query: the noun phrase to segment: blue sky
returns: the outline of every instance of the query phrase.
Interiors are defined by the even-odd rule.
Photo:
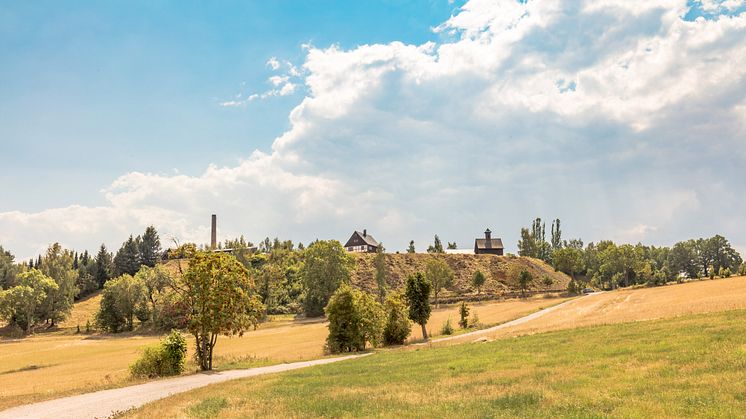
[[[550,0],[540,1],[486,0],[442,1],[321,2],[3,2],[0,8],[0,178],[0,244],[26,259],[55,241],[77,249],[94,249],[102,242],[115,249],[128,236],[154,223],[166,241],[207,241],[210,213],[218,213],[221,238],[243,234],[255,242],[268,235],[307,242],[316,238],[346,239],[352,230],[366,228],[392,250],[404,249],[411,238],[423,250],[435,233],[466,248],[488,226],[514,253],[519,230],[535,217],[562,218],[565,236],[667,245],[688,238],[723,234],[746,252],[746,185],[746,18],[744,0]]]
[[[101,205],[103,197],[97,192],[128,171],[201,173],[208,163],[233,164],[256,148],[268,149],[273,139],[289,127],[287,116],[304,92],[255,103],[250,109],[227,109],[217,105],[242,90],[261,91],[268,89],[267,78],[272,71],[265,63],[273,56],[302,64],[305,43],[325,47],[336,43],[346,49],[360,44],[399,41],[418,44],[439,38],[429,29],[448,18],[457,6],[446,1],[427,1],[373,1],[359,2],[321,1],[221,2],[217,3],[172,1],[140,2],[5,2],[0,13],[0,84],[4,85],[0,101],[0,136],[4,152],[0,156],[0,182],[13,185],[0,202],[0,211],[35,211],[77,203],[89,205]]]

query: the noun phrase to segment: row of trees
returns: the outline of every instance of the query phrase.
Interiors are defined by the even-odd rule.
[[[545,240],[545,224],[537,217],[529,228],[523,228],[518,246],[520,255],[541,259],[551,264],[554,268],[567,274],[572,278],[571,291],[578,291],[584,283],[608,289],[639,284],[661,285],[671,281],[680,281],[685,278],[695,279],[704,277],[727,276],[738,273],[746,275],[746,266],[738,252],[733,248],[725,237],[718,235],[712,237],[688,240],[677,243],[672,247],[659,247],[640,244],[617,244],[608,240],[588,244],[585,248],[581,239],[562,240],[560,220],[553,220],[550,241]]]

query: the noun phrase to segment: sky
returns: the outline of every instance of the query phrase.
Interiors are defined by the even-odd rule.
[[[154,224],[164,241],[208,243],[210,214],[217,213],[221,240],[242,235],[257,243],[266,236],[308,242],[318,238],[345,241],[354,230],[366,228],[391,251],[403,250],[411,240],[423,251],[435,234],[466,249],[488,227],[515,253],[520,229],[536,217],[562,219],[563,237],[663,245],[722,233],[744,254],[746,248],[746,0],[592,0],[390,1],[357,2],[325,1],[227,2],[140,1],[130,2],[1,2],[0,12],[0,245],[25,261],[56,241],[74,249],[118,248],[126,238]]]

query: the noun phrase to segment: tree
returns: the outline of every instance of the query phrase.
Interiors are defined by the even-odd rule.
[[[14,255],[8,251],[4,250],[2,246],[0,246],[0,290],[8,289],[15,285],[16,281],[16,276],[18,269],[14,262]]]
[[[407,278],[405,295],[409,308],[409,319],[421,326],[424,340],[428,340],[426,325],[429,319],[431,312],[431,308],[429,299],[432,288],[432,284],[419,272]]]
[[[379,245],[374,259],[375,277],[377,287],[379,302],[382,304],[384,304],[386,297],[386,284],[388,275],[383,246]]]
[[[699,275],[699,270],[697,264],[697,259],[694,242],[691,240],[676,243],[671,250],[668,257],[668,261],[669,265],[675,274],[679,274],[684,273],[688,278],[693,279],[697,278]]]
[[[105,245],[102,244],[95,258],[95,271],[94,275],[98,285],[99,289],[103,289],[104,285],[112,276],[113,266],[112,255],[108,251]]]
[[[198,252],[190,262],[189,267],[177,288],[182,300],[189,309],[188,329],[196,338],[196,357],[201,370],[211,370],[214,349],[219,335],[241,335],[252,326],[256,327],[260,315],[265,309],[256,296],[254,283],[245,267],[232,256],[224,253],[207,252]]]
[[[562,248],[561,230],[560,225],[560,219],[556,219],[552,222],[551,231],[551,247],[552,251]]]
[[[444,261],[434,258],[432,258],[427,261],[425,268],[425,276],[432,285],[436,307],[439,307],[439,297],[440,291],[444,288],[452,286],[454,278],[454,273]]]
[[[97,315],[97,321],[100,326],[114,333],[121,331],[134,329],[134,319],[137,315],[139,320],[144,321],[149,318],[147,288],[143,279],[145,275],[133,276],[126,274],[107,282],[104,288],[99,311]]]
[[[469,320],[468,318],[469,314],[469,310],[467,306],[465,301],[462,301],[459,310],[460,319],[459,324],[461,328],[465,329],[469,327]]]
[[[12,287],[4,291],[0,291],[0,316],[12,324],[18,325],[22,329],[25,334],[28,334],[36,323],[40,320],[38,316],[39,308],[46,299],[48,294],[56,291],[58,287],[54,280],[45,275],[40,271],[32,268],[18,275],[18,285]]]
[[[444,253],[443,247],[440,239],[437,233],[434,237],[434,241],[433,245],[429,246],[427,250],[428,253]]]
[[[383,340],[385,345],[402,345],[411,332],[411,323],[408,317],[407,303],[399,292],[393,292],[388,295],[384,306],[387,318],[383,334]]]
[[[148,226],[146,229],[139,244],[140,264],[150,267],[154,267],[160,258],[161,246],[159,236],[154,226]]]
[[[382,306],[370,294],[354,289],[347,284],[342,284],[331,297],[328,304],[324,309],[329,322],[329,334],[327,338],[327,349],[332,353],[359,351],[364,350],[366,346],[366,342],[370,342],[373,347],[381,343],[385,320],[385,314]]]
[[[448,242],[447,245],[447,249],[454,250],[452,249],[457,249],[457,245],[456,242]]]
[[[472,277],[472,284],[477,290],[477,294],[480,294],[482,286],[485,284],[486,280],[486,276],[480,270],[476,270],[478,271],[475,271]]]
[[[115,256],[113,261],[114,267],[114,276],[120,276],[126,274],[131,275],[135,275],[140,268],[141,264],[140,243],[140,239],[139,235],[136,240],[130,235],[127,241],[125,241]]]
[[[525,293],[534,279],[533,275],[526,269],[523,269],[519,272],[517,280],[522,296],[525,296]]]
[[[549,261],[551,254],[551,245],[545,241],[545,224],[541,222],[541,218],[536,218],[533,222],[530,230],[526,228],[521,228],[521,238],[518,243],[519,255],[541,259],[547,262]],[[557,232],[559,235],[559,225],[557,225]]]
[[[407,253],[412,253],[410,254],[416,253],[415,247],[415,243],[414,240],[411,240],[407,249]]]
[[[160,266],[151,267],[143,266],[134,277],[139,281],[141,281],[145,288],[145,296],[150,305],[150,318],[155,325],[160,314],[160,310],[159,303],[161,303],[168,289],[174,283],[169,273],[164,267]]]
[[[584,268],[583,259],[583,251],[579,249],[570,247],[563,247],[553,251],[552,256],[552,263],[555,269],[560,271],[570,276],[572,282],[576,282],[576,274],[580,273]]]
[[[331,296],[341,284],[349,282],[350,272],[354,264],[354,259],[349,255],[337,240],[329,241],[317,241],[310,245],[304,252],[305,262],[301,271],[301,275],[306,291],[306,296],[304,304],[305,311],[307,316],[321,316]]]
[[[73,261],[73,252],[63,249],[59,243],[55,243],[48,248],[41,264],[40,270],[47,276],[53,279],[58,287],[48,292],[44,301],[39,308],[39,318],[50,323],[50,327],[54,326],[57,322],[64,320],[72,309],[74,299],[78,291],[75,285],[77,273],[72,267]]]

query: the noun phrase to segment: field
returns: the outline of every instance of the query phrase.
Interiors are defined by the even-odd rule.
[[[84,330],[85,320],[94,313],[100,297],[93,297],[76,304],[70,320],[64,324],[67,328],[52,333],[42,333],[23,339],[0,339],[0,409],[46,399],[136,383],[129,378],[128,367],[138,356],[143,347],[157,342],[160,337],[126,333],[117,335],[75,334],[77,323]],[[217,343],[215,364],[218,369],[239,368],[323,357],[323,347],[327,333],[326,323],[320,320],[297,321],[288,316],[278,316],[240,338],[221,337]],[[498,324],[563,301],[563,299],[537,296],[529,299],[474,304],[472,309],[484,324]],[[458,320],[458,309],[455,304],[433,311],[429,329],[436,334],[449,316],[455,326]],[[413,328],[412,340],[421,338],[419,328]],[[189,340],[191,357],[191,338]]]
[[[670,319],[589,327],[493,341],[407,351],[395,350],[382,351],[366,358],[281,374],[219,384],[168,398],[131,412],[126,416],[150,418],[181,417],[333,417],[360,416],[395,417],[706,417],[741,417],[746,411],[746,310],[690,315]]]

